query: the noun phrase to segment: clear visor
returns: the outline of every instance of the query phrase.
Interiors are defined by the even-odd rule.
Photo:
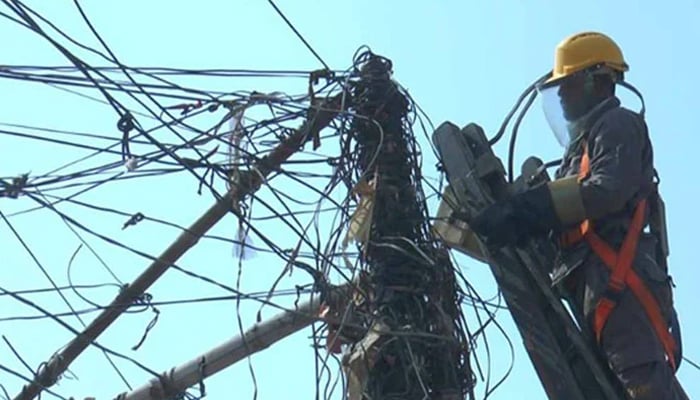
[[[571,140],[572,123],[566,119],[561,99],[559,95],[559,85],[552,85],[538,88],[541,98],[542,105],[546,120],[556,137],[561,146],[567,147]]]

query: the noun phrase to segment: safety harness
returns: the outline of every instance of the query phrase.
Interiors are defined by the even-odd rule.
[[[645,214],[647,207],[647,200],[643,199],[638,202],[626,235],[618,253],[596,233],[590,220],[585,220],[577,227],[564,233],[561,237],[561,243],[564,247],[573,245],[583,240],[587,241],[593,251],[610,270],[610,275],[606,290],[601,296],[596,306],[593,319],[593,328],[597,341],[600,342],[603,328],[625,289],[629,288],[643,307],[666,353],[671,369],[676,370],[676,361],[675,356],[676,343],[669,330],[656,299],[632,267],[639,239],[645,223]],[[580,163],[578,177],[579,183],[590,175],[590,161],[587,142],[583,140],[583,152]]]

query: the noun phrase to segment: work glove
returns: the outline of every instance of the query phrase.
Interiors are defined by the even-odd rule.
[[[503,201],[497,202],[487,207],[475,216],[469,223],[472,230],[484,238],[488,246],[500,247],[522,244],[528,239],[534,236],[546,234],[552,229],[560,225],[549,188],[545,183],[523,192],[516,194]]]

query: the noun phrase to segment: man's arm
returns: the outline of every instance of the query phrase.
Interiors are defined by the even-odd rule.
[[[552,181],[514,195],[506,201],[492,205],[475,217],[470,223],[472,229],[479,234],[492,240],[494,244],[509,244],[518,237],[524,237],[547,232],[551,229],[559,230],[571,227],[587,219],[594,220],[622,209],[644,185],[644,172],[646,168],[643,164],[646,141],[646,128],[641,118],[623,108],[610,111],[597,122],[589,134],[588,140],[590,163],[590,174],[580,181],[576,175]]]

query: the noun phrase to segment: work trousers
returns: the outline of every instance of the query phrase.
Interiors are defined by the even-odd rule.
[[[675,373],[666,360],[664,350],[644,309],[631,290],[627,288],[623,291],[602,332],[600,340],[595,345],[619,380],[630,400],[688,400],[687,396],[675,377]],[[585,317],[582,329],[588,329],[591,338],[596,338],[591,328],[596,306],[608,283],[609,269],[594,252],[586,252],[576,267],[563,282],[573,297],[572,305]],[[642,234],[633,266],[634,270],[655,296],[663,315],[670,324],[673,311],[672,284],[667,272],[657,261],[655,255],[655,240]]]

